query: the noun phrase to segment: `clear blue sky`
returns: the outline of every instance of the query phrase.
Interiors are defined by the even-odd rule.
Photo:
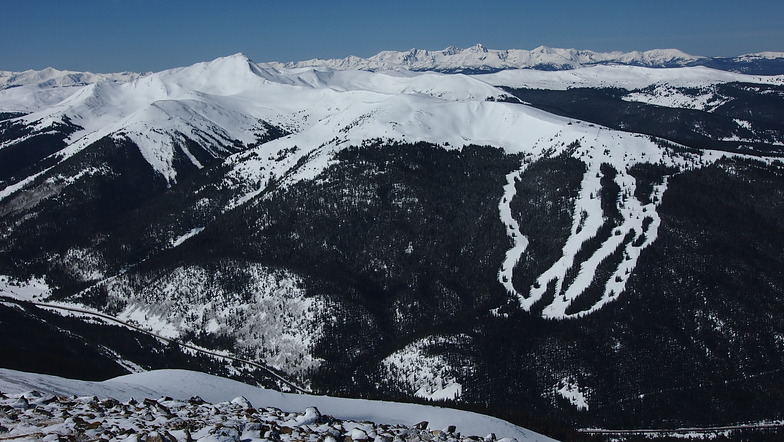
[[[257,62],[372,55],[383,50],[405,50],[413,48],[436,50],[450,46],[467,47],[479,42],[492,49],[531,49],[541,45],[602,51],[677,48],[695,55],[728,56],[761,51],[784,51],[784,0],[758,0],[734,1],[718,0],[538,1],[486,0],[421,0],[417,1],[347,0],[328,1],[230,0],[12,0],[0,2],[0,70],[40,69],[45,67],[100,72],[161,70],[242,52]]]

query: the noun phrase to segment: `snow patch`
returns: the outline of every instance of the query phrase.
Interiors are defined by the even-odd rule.
[[[674,108],[693,109],[711,112],[729,101],[728,98],[718,94],[714,85],[691,88],[687,93],[683,88],[675,87],[669,84],[662,84],[658,83],[653,86],[639,91],[635,91],[621,98],[625,101],[636,102]]]
[[[52,290],[42,278],[34,277],[25,281],[21,281],[13,277],[5,275],[0,275],[0,295],[24,301],[41,301],[51,296]]]
[[[187,240],[203,231],[205,229],[202,227],[198,227],[192,229],[184,234],[176,238],[171,240],[171,247],[177,247],[183,243]]]
[[[388,378],[402,381],[415,396],[432,400],[456,400],[462,396],[462,385],[457,381],[458,375],[464,375],[473,369],[462,361],[462,365],[456,366],[443,354],[436,351],[436,348],[445,344],[454,345],[471,339],[466,335],[446,337],[429,337],[418,340],[395,352],[382,360],[381,365],[389,374]]]
[[[590,391],[589,389],[579,386],[575,380],[569,377],[563,379],[553,387],[554,391],[563,398],[567,400],[578,410],[588,411],[589,407],[587,397]]]

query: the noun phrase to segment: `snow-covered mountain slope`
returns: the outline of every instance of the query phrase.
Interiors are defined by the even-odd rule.
[[[290,68],[307,67],[326,67],[344,70],[386,70],[402,68],[419,71],[449,71],[454,72],[469,71],[488,71],[509,69],[532,68],[553,70],[562,69],[570,69],[598,64],[629,64],[654,67],[681,66],[696,62],[704,58],[690,55],[674,49],[661,49],[642,52],[638,51],[601,53],[588,50],[562,49],[541,46],[531,50],[510,49],[506,50],[488,49],[480,43],[468,48],[451,47],[438,51],[432,51],[416,49],[401,52],[385,51],[368,58],[362,58],[353,56],[341,59],[321,60],[317,59],[285,63],[271,63],[271,65]]]
[[[102,382],[86,382],[4,369],[0,369],[0,391],[6,395],[24,393],[34,390],[42,393],[64,396],[97,396],[101,398],[111,398],[121,401],[150,399],[155,400],[164,397],[185,401],[197,396],[206,401],[215,403],[230,402],[240,403],[238,398],[242,397],[258,409],[272,408],[297,413],[290,416],[290,427],[321,423],[312,419],[306,423],[306,410],[310,407],[316,407],[322,415],[330,415],[336,419],[358,423],[369,422],[380,424],[405,425],[412,428],[424,420],[430,430],[441,430],[455,425],[456,431],[466,436],[483,436],[493,434],[500,438],[514,438],[520,441],[548,441],[552,439],[495,418],[474,413],[443,408],[388,402],[281,393],[206,374],[182,370],[163,370],[128,375]],[[35,395],[29,395],[31,401],[35,401]],[[149,412],[158,413],[154,407]],[[218,410],[213,406],[213,413]]]
[[[672,155],[663,147],[642,136],[614,131],[557,116],[520,104],[504,102],[508,94],[487,83],[506,84],[527,76],[532,71],[510,71],[483,77],[431,73],[344,71],[302,68],[282,70],[260,67],[241,54],[153,74],[125,83],[102,82],[89,85],[58,104],[10,121],[42,128],[63,120],[80,128],[66,139],[67,146],[55,154],[61,163],[104,138],[132,141],[148,164],[171,185],[177,181],[176,155],[180,149],[195,168],[203,167],[188,141],[193,141],[212,158],[232,154],[231,146],[248,146],[261,139],[268,127],[280,127],[292,133],[229,157],[221,186],[234,189],[235,196],[226,209],[242,204],[274,185],[315,178],[333,162],[335,154],[348,146],[358,146],[373,139],[440,144],[454,150],[469,145],[487,145],[504,149],[507,153],[525,155],[526,163],[561,154],[571,155],[587,164],[580,202],[574,209],[575,238],[565,245],[560,277],[544,273],[537,287],[555,277],[563,279],[581,245],[598,233],[604,216],[594,196],[600,187],[601,165],[608,165],[620,173],[614,180],[628,200],[621,226],[599,252],[586,262],[580,285],[567,292],[560,306],[543,312],[547,317],[564,317],[570,304],[586,290],[598,263],[616,251],[625,235],[635,235],[624,251],[634,257],[655,238],[655,206],[645,207],[634,198],[635,180],[626,172],[638,163],[658,163],[684,170],[697,166],[696,160]],[[590,79],[606,78],[618,85],[636,82],[632,87],[667,78],[688,82],[722,81],[743,76],[705,69],[670,71],[622,67],[598,67],[564,73]],[[516,243],[499,271],[499,279],[527,310],[543,296],[537,288],[513,288],[512,268],[524,251],[524,236],[505,215],[501,215]],[[623,265],[596,308],[623,292],[625,278],[634,268],[635,258]],[[699,161],[713,161],[721,156],[708,152]],[[641,213],[648,212],[654,221],[643,225]],[[7,198],[27,181],[3,194]],[[14,146],[13,140],[4,144],[5,150]],[[122,294],[122,299],[134,299],[134,295]],[[647,235],[648,243],[635,241]],[[504,196],[507,205],[512,194]]]
[[[702,68],[656,69],[622,66],[599,66],[562,72],[519,70],[476,76],[404,71],[338,71],[326,68],[275,68],[256,64],[240,53],[208,62],[147,75],[124,83],[104,81],[85,86],[58,103],[10,120],[9,124],[45,131],[65,122],[75,129],[64,139],[65,147],[45,158],[47,167],[5,188],[0,195],[15,208],[33,194],[40,199],[39,176],[66,188],[88,177],[115,173],[102,166],[58,168],[107,139],[136,145],[145,162],[170,186],[177,183],[182,161],[199,170],[205,166],[203,158],[227,158],[217,184],[231,197],[221,211],[238,207],[269,190],[316,178],[335,162],[336,155],[348,146],[361,146],[373,140],[414,143],[424,142],[455,150],[470,145],[492,146],[525,158],[518,171],[508,175],[498,210],[512,245],[498,271],[498,281],[525,311],[546,301],[549,305],[540,312],[546,318],[562,318],[589,313],[620,296],[642,250],[655,240],[658,223],[656,207],[667,180],[654,189],[655,195],[644,202],[636,196],[636,180],[629,172],[638,164],[655,164],[681,171],[704,166],[725,156],[711,151],[698,157],[673,153],[669,148],[641,135],[611,130],[551,114],[515,102],[498,86],[561,89],[572,87],[616,87],[636,89],[654,84],[671,84],[679,87],[735,81],[782,84],[782,77],[749,76]],[[563,247],[562,256],[529,287],[515,286],[514,270],[527,248],[526,228],[514,219],[509,204],[516,197],[514,184],[530,163],[560,155],[574,157],[586,165],[580,192],[574,201],[572,232]],[[194,316],[189,307],[199,291],[185,288],[211,285],[201,266],[175,269],[170,278],[147,282],[145,291],[127,290],[131,285],[125,276],[107,274],[107,269],[94,270],[87,279],[111,277],[102,287],[126,317],[159,317],[174,336],[205,329],[222,330],[231,321],[224,313]],[[616,252],[628,257],[603,281],[604,295],[576,313],[568,311],[594,281],[598,266]],[[294,361],[309,360],[307,339],[297,339],[306,345],[297,349],[255,336],[250,342],[267,341],[266,349],[250,347],[247,351],[270,358],[290,357],[284,369],[307,368]],[[619,187],[618,218],[612,235],[603,239],[600,234],[608,216],[596,196],[607,179]],[[178,247],[207,226],[193,225],[167,240],[165,247]],[[577,257],[584,243],[601,238],[601,247],[590,256]],[[28,138],[24,136],[4,141],[0,152],[9,151]],[[556,299],[545,300],[544,291],[553,280],[556,284]],[[73,249],[64,256],[84,256],[83,249]],[[248,269],[248,275],[269,272],[268,268]],[[582,277],[571,280],[566,273],[578,269]],[[191,293],[184,298],[172,297],[173,291]],[[303,327],[313,331],[322,327],[315,323]],[[160,299],[176,299],[175,304],[161,304]],[[271,128],[281,136],[269,140]],[[469,53],[484,52],[484,48],[476,47]],[[180,277],[188,281],[184,286],[176,282]],[[228,312],[240,305],[224,305]]]
[[[398,73],[372,74],[365,72],[340,72],[305,69],[286,71],[260,68],[241,54],[209,62],[149,75],[127,83],[101,82],[89,85],[63,99],[36,96],[27,100],[11,96],[0,107],[9,112],[38,107],[48,103],[52,105],[14,120],[10,124],[25,124],[41,130],[66,120],[80,128],[66,139],[67,147],[56,154],[61,162],[104,137],[129,140],[138,145],[145,160],[170,183],[177,180],[176,147],[180,147],[193,165],[199,169],[203,165],[188,148],[189,141],[195,141],[213,157],[228,154],[231,146],[248,145],[266,137],[269,125],[293,132],[317,132],[315,141],[322,143],[345,131],[358,119],[366,119],[381,107],[400,113],[427,103],[444,103],[452,101],[481,101],[503,97],[502,92],[484,83],[465,77],[449,77],[438,74],[417,75]],[[404,126],[399,135],[418,130]],[[20,140],[12,140],[3,144],[7,148]],[[383,131],[375,131],[372,136],[384,137]]]

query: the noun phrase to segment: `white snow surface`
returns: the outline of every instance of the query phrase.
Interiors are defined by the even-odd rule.
[[[83,85],[106,81],[126,82],[140,77],[144,75],[139,73],[131,72],[111,73],[107,74],[84,72],[67,71],[59,70],[50,67],[42,70],[28,70],[20,72],[0,71],[0,89],[5,89],[23,86],[35,86],[41,88],[58,88],[79,85]]]
[[[713,85],[700,87],[696,94],[686,94],[681,90],[669,84],[655,84],[652,88],[630,93],[622,98],[624,100],[674,108],[695,109],[709,112],[728,102],[728,98],[720,95],[715,89]]]
[[[556,393],[568,401],[579,410],[589,410],[589,405],[586,396],[587,389],[580,387],[571,377],[566,377],[560,381],[557,385],[554,386]]]
[[[42,278],[36,278],[26,281],[20,281],[10,276],[4,275],[0,275],[0,295],[25,301],[40,301],[51,295],[51,289]]]
[[[155,399],[166,396],[184,401],[196,395],[212,403],[245,399],[257,407],[274,407],[282,410],[303,412],[310,407],[316,407],[322,414],[359,422],[366,421],[413,426],[422,421],[428,421],[430,429],[442,429],[454,424],[460,433],[483,436],[493,432],[499,437],[511,437],[521,441],[551,441],[552,439],[499,419],[475,413],[431,406],[307,395],[288,394],[256,387],[220,377],[184,370],[159,370],[122,376],[102,382],[79,381],[46,375],[26,373],[7,369],[0,369],[0,391],[13,394],[35,390],[45,393],[63,395],[109,397],[122,401],[147,398]]]

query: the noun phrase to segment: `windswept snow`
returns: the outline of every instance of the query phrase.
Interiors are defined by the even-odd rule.
[[[67,148],[53,155],[64,160],[105,137],[133,141],[151,167],[172,185],[178,181],[175,159],[190,161],[196,169],[205,166],[190,149],[193,140],[210,156],[224,158],[226,170],[217,186],[233,194],[224,211],[243,204],[267,190],[314,178],[334,162],[336,153],[347,147],[372,144],[374,140],[397,142],[426,142],[457,150],[468,145],[486,145],[524,156],[526,163],[566,153],[584,162],[587,169],[574,208],[572,229],[558,260],[538,277],[533,287],[514,287],[512,275],[530,240],[512,214],[510,203],[515,197],[515,181],[525,173],[525,165],[509,174],[497,209],[511,243],[498,272],[498,280],[526,311],[543,299],[550,283],[555,283],[555,299],[543,306],[542,315],[552,319],[591,312],[621,295],[641,251],[655,239],[659,223],[656,207],[667,184],[656,187],[656,198],[646,205],[635,198],[636,183],[628,170],[637,163],[660,164],[682,170],[710,163],[724,154],[708,152],[698,158],[673,154],[647,137],[608,129],[561,117],[512,101],[499,86],[563,89],[571,87],[618,87],[636,90],[654,85],[649,94],[665,96],[670,87],[707,86],[730,81],[784,84],[784,76],[770,77],[744,75],[704,68],[655,69],[627,66],[597,66],[558,72],[515,70],[474,76],[404,71],[339,71],[324,67],[288,67],[256,64],[240,53],[208,62],[151,74],[126,81],[99,81],[49,101],[30,101],[38,110],[15,120],[35,124],[38,131],[66,120],[81,128],[70,136]],[[614,179],[621,192],[616,204],[621,219],[607,238],[597,238],[600,247],[577,259],[579,250],[606,222],[599,197],[603,163],[618,172]],[[125,314],[162,318],[161,329],[181,329],[182,313],[153,312],[148,299],[136,300],[153,294],[125,294],[119,281],[110,289],[131,300]],[[602,298],[578,313],[566,313],[594,281],[599,265],[618,252],[623,258],[608,281],[602,281]],[[594,54],[538,48],[529,56],[583,57],[591,63],[604,58]],[[36,181],[30,176],[0,191],[3,199]],[[286,344],[282,354],[304,355],[309,342],[301,341],[302,347]],[[654,61],[685,56],[677,53],[634,54]],[[492,53],[478,46],[465,51],[447,50],[444,56]],[[181,290],[175,282],[158,280],[152,286],[164,291]],[[177,247],[199,231],[191,230],[172,240]],[[261,142],[269,127],[278,128],[280,137]],[[86,280],[101,277],[86,267],[81,270]],[[223,325],[219,318],[197,318],[205,324],[212,319]],[[708,98],[699,107],[712,105]],[[509,51],[507,59],[518,56]],[[305,368],[316,361],[305,361]]]

